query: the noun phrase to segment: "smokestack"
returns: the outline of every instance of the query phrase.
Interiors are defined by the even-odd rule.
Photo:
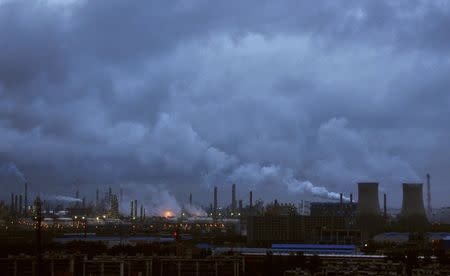
[[[190,193],[189,196],[189,205],[192,206],[192,193]]]
[[[19,197],[19,214],[22,214],[22,206],[23,202],[22,199],[23,199],[21,194]]]
[[[239,208],[238,206],[239,213],[242,213],[243,207],[243,201],[241,200],[237,201],[239,202]]]
[[[354,194],[350,193],[350,203],[353,203],[353,195]]]
[[[146,210],[144,207],[143,212],[143,219],[145,222],[146,216]]]
[[[131,200],[130,205],[130,219],[134,218],[133,217],[134,212],[133,208],[134,204],[133,205],[133,200]]]
[[[137,208],[138,210],[137,200],[134,200],[134,217],[138,218],[137,217]]]
[[[343,201],[343,193],[340,193],[340,203],[342,207]]]
[[[28,209],[28,184],[29,183],[25,182],[24,197],[24,204],[25,210],[24,208],[24,213],[26,216]]]
[[[78,200],[79,196],[79,188],[77,187],[76,189],[75,198],[77,198]]]
[[[112,189],[113,188],[109,187],[108,192],[108,201],[109,207],[111,206],[112,202]]]
[[[96,206],[99,206],[99,190],[97,187],[96,192]]]
[[[430,174],[428,174],[426,175],[427,179],[427,211],[429,216],[431,217],[432,213],[431,198],[431,189]]]
[[[214,194],[213,209],[213,215],[215,216],[217,215],[218,203],[218,193],[217,186],[215,186],[214,189]]]
[[[232,184],[232,195],[231,208],[232,212],[235,212],[236,210],[236,185],[234,184]]]
[[[140,219],[142,222],[144,213],[143,210],[143,206],[141,203],[140,210]]]
[[[380,215],[379,201],[378,194],[378,183],[358,183],[358,212],[360,216],[375,215]]]
[[[253,208],[253,194],[251,190],[249,193],[249,204],[250,208]]]
[[[387,219],[387,197],[386,193],[384,193],[383,198],[384,199],[383,202],[383,208],[384,206],[383,210],[384,218]]]
[[[13,213],[14,211],[14,205],[15,207],[14,200],[14,195],[15,194],[11,193],[11,201],[10,212]]]
[[[14,212],[17,213],[18,209],[18,196],[16,193],[14,203]]]

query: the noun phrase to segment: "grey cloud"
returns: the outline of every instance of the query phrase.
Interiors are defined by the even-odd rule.
[[[35,190],[51,189],[60,194],[72,190],[77,181],[83,193],[91,193],[98,186],[125,187],[130,197],[138,195],[132,191],[141,184],[152,198],[161,193],[179,206],[190,190],[206,205],[214,184],[227,191],[231,182],[237,182],[240,197],[245,197],[249,189],[256,189],[255,195],[264,199],[295,200],[312,197],[308,182],[332,192],[355,192],[355,182],[365,180],[379,180],[388,194],[399,195],[402,181],[420,181],[427,172],[432,173],[436,204],[446,204],[449,191],[444,181],[449,178],[445,165],[449,163],[449,109],[447,44],[445,27],[449,17],[448,4],[438,1],[347,1],[343,3],[328,1],[312,4],[307,1],[231,1],[216,3],[205,1],[79,1],[63,6],[44,1],[31,5],[25,1],[6,1],[0,5],[0,38],[0,61],[0,164],[17,164],[29,177]],[[16,179],[1,174],[6,189],[17,192]],[[265,175],[264,168],[277,168],[277,173]]]

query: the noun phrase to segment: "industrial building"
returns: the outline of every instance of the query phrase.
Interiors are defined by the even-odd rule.
[[[292,215],[288,216],[278,215],[264,215],[262,216],[251,216],[247,218],[247,240],[250,245],[266,246],[273,243],[282,242],[296,242],[319,243],[350,244],[359,243],[361,239],[361,234],[359,230],[353,227],[348,219],[343,217],[324,217],[308,216]]]

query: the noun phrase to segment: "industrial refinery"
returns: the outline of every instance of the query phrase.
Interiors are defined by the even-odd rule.
[[[89,202],[76,190],[74,197],[60,196],[42,198],[30,196],[31,184],[23,183],[23,194],[11,194],[10,203],[1,202],[1,238],[6,250],[14,250],[16,244],[31,245],[24,253],[34,254],[37,234],[42,245],[40,254],[48,254],[68,247],[100,243],[106,252],[122,251],[131,248],[150,248],[154,250],[166,250],[180,259],[166,259],[167,264],[174,262],[180,265],[177,272],[168,272],[160,260],[149,258],[127,259],[111,256],[107,263],[116,260],[124,265],[117,267],[119,275],[132,275],[119,272],[126,266],[139,270],[142,265],[131,267],[131,262],[145,263],[147,275],[152,275],[148,270],[158,263],[161,273],[179,273],[186,270],[193,261],[197,267],[202,261],[191,254],[201,252],[202,256],[214,256],[213,262],[231,262],[235,268],[223,275],[235,275],[246,272],[258,256],[265,259],[269,254],[283,258],[293,254],[326,258],[332,266],[325,269],[331,271],[340,266],[340,262],[352,261],[359,267],[363,267],[367,261],[372,259],[384,265],[380,258],[390,258],[414,248],[422,254],[440,255],[449,253],[450,223],[435,222],[433,216],[436,211],[427,212],[423,202],[423,183],[405,183],[398,185],[403,194],[401,211],[397,214],[390,213],[387,193],[382,194],[382,208],[380,208],[379,182],[357,182],[358,200],[354,200],[353,193],[346,197],[341,193],[338,201],[313,202],[302,200],[290,203],[281,203],[277,199],[265,204],[260,201],[253,202],[254,191],[248,191],[248,201],[238,199],[236,183],[230,184],[229,202],[228,206],[219,206],[221,192],[217,186],[213,187],[210,205],[196,206],[191,192],[179,212],[167,209],[157,214],[143,207],[149,205],[134,199],[124,203],[124,198],[129,198],[122,189],[115,191],[111,188],[95,190],[95,201]],[[9,266],[8,271],[17,275],[34,269],[31,257],[15,257],[8,252],[0,262]],[[55,266],[56,258],[62,262],[75,262],[71,270],[76,276],[77,266],[86,267],[86,261],[79,261],[72,255],[53,255],[45,257]],[[99,268],[115,271],[114,266],[108,266],[97,258],[88,266],[96,272]],[[10,263],[20,261],[24,263],[23,268],[12,267]],[[286,271],[295,275],[296,267],[282,267]],[[443,271],[450,271],[440,267],[437,259],[430,262]],[[393,264],[397,270],[408,268],[400,263]],[[231,253],[232,258],[218,259]],[[244,259],[248,262],[248,269],[242,263]],[[426,186],[430,188],[430,176]]]

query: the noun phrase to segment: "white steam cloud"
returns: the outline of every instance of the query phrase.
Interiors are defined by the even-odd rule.
[[[15,164],[11,163],[7,164],[5,164],[0,166],[0,173],[4,173],[13,174],[18,177],[22,182],[26,181],[24,174],[19,170]]]
[[[66,202],[70,203],[81,202],[82,202],[82,200],[78,198],[71,197],[69,196],[57,195],[55,196],[47,196],[43,197],[47,200],[50,200]]]

